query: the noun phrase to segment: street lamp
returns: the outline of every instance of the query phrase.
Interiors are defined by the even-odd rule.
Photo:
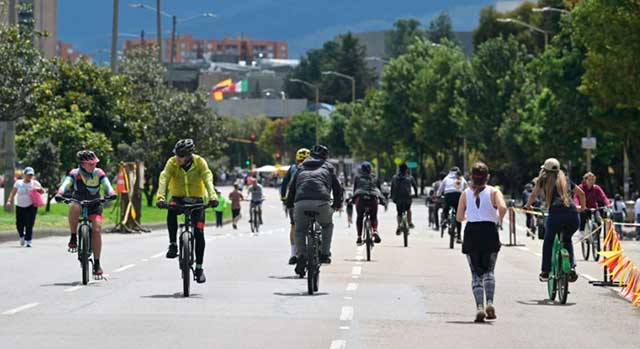
[[[524,26],[533,31],[535,31],[544,34],[545,45],[545,49],[548,43],[548,36],[550,32],[529,24],[525,22],[515,19],[511,18],[498,18],[497,21],[503,23],[513,23],[518,24]]]
[[[303,80],[292,78],[294,79],[289,79],[290,82],[303,84],[306,86],[315,90],[315,94],[316,114],[315,131],[316,145],[320,144],[319,143],[319,116],[320,118],[319,109],[319,88],[315,85]]]
[[[351,81],[352,87],[352,103],[355,103],[356,94],[355,89],[355,78],[351,76],[337,72],[333,71],[324,71],[320,73],[324,76],[331,75],[332,75],[347,79]]]
[[[546,6],[548,7],[538,8],[533,8],[532,11],[535,12],[561,12],[559,13],[569,14],[570,12],[570,11],[563,9],[556,8],[550,7]]]
[[[159,62],[162,63],[162,37],[161,20],[161,16],[170,17],[172,16],[160,10],[160,0],[157,0],[155,8],[151,6],[141,3],[133,3],[128,6],[132,8],[137,8],[144,9],[152,11],[156,13],[157,28],[158,36],[157,36],[158,54]]]

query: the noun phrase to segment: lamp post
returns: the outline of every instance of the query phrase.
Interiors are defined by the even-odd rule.
[[[324,71],[320,73],[324,76],[331,75],[332,75],[347,79],[351,81],[352,87],[352,103],[355,103],[356,96],[355,87],[355,78],[351,76],[337,72],[333,71]]]
[[[545,46],[545,50],[548,43],[548,36],[550,32],[529,24],[525,22],[515,19],[511,18],[498,18],[497,21],[503,23],[513,23],[524,26],[533,31],[535,31],[544,34]]]
[[[315,132],[315,139],[316,137],[315,144],[318,145],[319,143],[319,116],[320,118],[319,109],[319,89],[316,85],[309,83],[309,82],[293,78],[295,79],[289,79],[290,82],[299,83],[303,84],[306,86],[315,90],[315,99],[316,109]]]
[[[117,70],[117,46],[119,18],[119,0],[113,0],[113,7],[112,30],[111,53],[111,70],[114,75]]]
[[[538,8],[533,8],[532,11],[535,12],[559,12],[564,14],[568,14],[571,12],[565,9],[562,9],[550,7],[546,6],[548,7]]]

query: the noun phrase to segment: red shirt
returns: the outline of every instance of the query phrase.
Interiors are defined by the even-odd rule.
[[[595,208],[611,206],[609,200],[600,186],[596,184],[589,189],[585,183],[582,183],[578,186],[584,191],[586,199],[586,204],[587,208],[595,209]],[[578,197],[574,194],[574,202],[579,205]]]

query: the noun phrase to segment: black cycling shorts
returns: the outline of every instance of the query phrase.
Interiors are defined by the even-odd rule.
[[[398,201],[400,202],[396,202],[397,215],[400,217],[405,211],[409,211],[411,207],[412,202],[410,201]]]

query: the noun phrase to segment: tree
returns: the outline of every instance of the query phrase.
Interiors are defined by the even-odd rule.
[[[610,1],[602,0],[582,1],[575,7],[572,13],[576,41],[587,48],[587,54],[584,64],[586,70],[580,90],[590,96],[598,105],[611,107],[630,108],[640,108],[640,64],[640,5],[637,1],[629,0]]]
[[[457,40],[454,34],[451,19],[449,15],[446,11],[442,11],[436,18],[431,21],[427,30],[427,38],[431,41],[438,44],[444,41],[448,41],[450,42],[457,43]]]
[[[329,126],[329,131],[324,142],[329,148],[333,156],[346,156],[350,155],[350,150],[345,139],[345,129],[347,126],[349,118],[352,114],[353,105],[351,103],[347,104],[342,104],[341,102],[331,114],[329,118],[330,123]]]
[[[391,57],[397,57],[407,52],[410,45],[418,38],[426,38],[426,33],[420,28],[421,24],[419,20],[415,19],[400,19],[395,22],[392,29],[386,33],[385,41],[386,45],[389,49],[389,53]]]
[[[275,154],[280,154],[280,157],[285,156],[285,153],[292,153],[292,149],[286,146],[284,140],[284,133],[289,121],[288,119],[276,119],[274,120],[269,120],[266,127],[259,137],[258,145],[259,149],[263,150],[271,155],[275,158]],[[274,159],[279,162],[281,159]]]
[[[304,147],[310,149],[313,145],[316,138],[316,124],[318,127],[320,139],[323,143],[328,132],[329,123],[325,118],[320,116],[314,112],[303,112],[293,116],[287,126],[284,133],[284,143],[291,147],[296,149]]]

